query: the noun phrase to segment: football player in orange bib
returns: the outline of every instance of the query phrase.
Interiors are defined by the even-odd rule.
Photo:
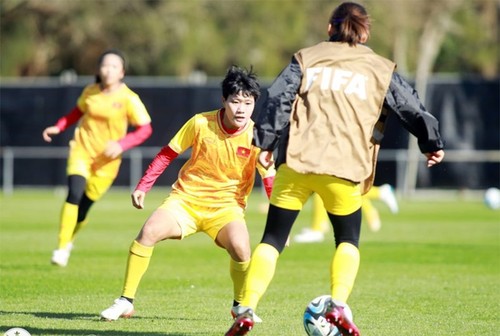
[[[73,138],[69,144],[70,149],[67,162],[68,194],[60,215],[59,236],[58,248],[54,251],[51,260],[52,264],[63,267],[67,265],[75,236],[88,221],[87,215],[90,208],[94,202],[101,198],[110,187],[118,174],[121,163],[121,156],[123,152],[144,142],[152,134],[151,119],[146,108],[137,94],[127,87],[123,81],[126,66],[123,54],[118,50],[111,49],[104,52],[99,58],[96,82],[85,87],[72,111],[58,120],[54,126],[47,127],[43,132],[43,137],[46,142],[52,142],[51,136],[59,134],[72,125],[78,122]],[[136,128],[127,134],[129,125]]]
[[[179,154],[191,149],[191,156],[181,169],[169,195],[146,221],[130,248],[123,289],[120,298],[116,299],[113,305],[101,312],[101,318],[110,321],[116,320],[121,317],[130,317],[134,312],[133,301],[141,279],[148,267],[156,243],[166,239],[174,239],[181,240],[199,232],[203,232],[212,238],[216,245],[226,250],[230,258],[229,271],[233,284],[234,299],[232,313],[239,304],[251,254],[249,236],[245,221],[245,210],[248,196],[252,190],[257,169],[261,176],[268,195],[270,194],[274,177],[274,167],[265,168],[257,162],[260,149],[252,144],[254,123],[251,118],[257,100],[260,94],[260,87],[254,72],[231,66],[222,82],[222,109],[197,114],[187,121],[177,133],[152,161],[132,195],[133,206],[143,210],[146,194],[153,186],[157,178]]]

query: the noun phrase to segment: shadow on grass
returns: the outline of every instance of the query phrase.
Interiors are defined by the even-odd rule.
[[[68,313],[46,312],[22,312],[18,311],[18,312],[14,311],[10,312],[2,311],[0,309],[0,315],[6,314],[10,314],[29,315],[34,317],[54,319],[77,320],[85,319],[86,320],[91,320],[100,321],[100,318],[98,314],[88,314]],[[134,316],[133,319],[147,319],[146,317]]]
[[[37,335],[54,335],[75,336],[79,335],[84,336],[161,336],[187,336],[200,335],[196,332],[190,333],[172,333],[164,332],[166,333],[152,332],[139,332],[127,331],[111,330],[103,331],[99,330],[81,329],[77,330],[71,329],[51,329],[31,328],[25,327],[24,329],[34,336]],[[0,331],[3,332],[13,328],[12,326],[6,326],[0,325]]]
[[[26,329],[32,336],[45,335],[49,335],[54,336],[59,335],[70,336],[74,335],[97,336],[175,336],[188,336],[199,335],[198,332],[144,332],[140,332],[120,330],[94,330],[90,329],[46,328],[36,328],[19,325],[14,325],[8,326],[4,325],[0,325],[0,335],[10,329],[17,327]],[[95,314],[60,313],[46,312],[18,312],[14,311],[8,312],[4,311],[0,311],[0,315],[8,315],[12,314],[27,315],[39,318],[54,319],[77,320],[95,321],[97,323],[108,324],[113,323],[100,320],[99,316]],[[150,317],[142,317],[134,316],[134,319],[155,319]]]

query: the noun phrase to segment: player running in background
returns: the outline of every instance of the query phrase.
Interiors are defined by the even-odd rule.
[[[265,168],[258,163],[259,148],[252,145],[254,122],[250,119],[260,92],[260,86],[254,73],[237,67],[230,67],[222,83],[222,109],[197,114],[184,124],[167,146],[163,147],[151,163],[132,194],[132,204],[139,209],[143,208],[146,194],[153,186],[157,178],[177,156],[191,147],[191,157],[180,170],[177,181],[173,184],[171,193],[146,221],[130,248],[123,290],[120,298],[116,299],[113,305],[101,313],[101,318],[109,321],[131,316],[134,311],[133,301],[141,279],[147,269],[156,243],[166,239],[175,239],[180,240],[198,232],[203,232],[210,236],[218,246],[226,249],[230,257],[229,271],[233,284],[234,299],[232,311],[238,305],[242,297],[242,288],[250,260],[251,253],[249,236],[245,221],[246,200],[253,189],[256,167],[261,176],[269,196],[274,178],[274,167]]]
[[[444,153],[437,120],[425,110],[414,89],[396,73],[394,63],[378,55],[364,45],[370,35],[370,22],[364,6],[346,1],[334,10],[328,25],[329,40],[298,51],[268,90],[269,95],[256,123],[255,144],[264,150],[258,157],[264,166],[271,162],[271,153],[279,146],[276,164],[277,169],[266,224],[261,242],[253,252],[241,304],[237,310],[238,315],[225,336],[244,335],[252,328],[254,311],[273,278],[279,256],[283,250],[293,224],[304,204],[313,193],[317,193],[322,199],[334,229],[336,250],[330,264],[331,278],[331,297],[346,304],[357,276],[360,258],[358,247],[361,223],[362,195],[372,187],[379,145],[383,135],[387,113],[393,113],[408,131],[417,137],[420,150],[426,156],[428,168],[442,161]],[[342,305],[335,305],[332,300],[324,317],[339,329],[342,335],[359,335],[358,327],[344,314]]]
[[[362,204],[361,208],[363,221],[367,224],[370,230],[374,232],[378,232],[382,225],[379,212],[371,200],[382,200],[389,208],[393,215],[399,211],[398,203],[392,186],[388,184],[384,184],[380,186],[373,186],[367,193],[362,196]],[[313,195],[312,213],[311,226],[305,228],[298,234],[294,236],[294,241],[298,243],[309,243],[320,242],[324,240],[324,235],[328,230],[330,224],[327,212],[325,211],[323,203],[320,197],[316,194]]]
[[[136,93],[129,89],[123,81],[126,66],[123,54],[117,50],[107,50],[99,57],[96,83],[86,86],[77,101],[76,105],[70,113],[60,118],[54,126],[47,127],[43,132],[43,137],[46,142],[52,142],[51,136],[59,134],[75,123],[79,122],[72,139],[69,144],[70,149],[67,162],[68,194],[61,212],[60,219],[58,242],[58,248],[54,250],[51,260],[52,264],[65,267],[67,265],[76,235],[88,222],[87,215],[92,204],[102,197],[112,184],[118,174],[121,163],[121,156],[123,152],[144,142],[152,134],[151,119],[144,105]],[[127,133],[129,125],[134,126],[136,130]]]

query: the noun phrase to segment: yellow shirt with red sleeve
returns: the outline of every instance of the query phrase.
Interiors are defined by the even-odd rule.
[[[121,139],[127,134],[128,126],[138,126],[151,123],[151,119],[144,105],[137,94],[132,91],[124,84],[116,91],[109,93],[103,93],[100,88],[99,84],[93,84],[86,86],[77,102],[77,107],[83,113],[73,139],[70,143],[71,148],[77,148],[80,153],[82,149],[90,158],[95,158],[102,153],[108,141],[112,140],[117,141]]]
[[[197,114],[187,121],[169,143],[168,147],[179,154],[191,148],[191,156],[179,171],[178,178],[172,187],[171,197],[179,197],[191,203],[209,207],[219,207],[231,205],[238,205],[245,209],[248,197],[253,188],[256,168],[263,178],[274,175],[274,168],[266,169],[259,164],[257,159],[260,149],[252,145],[254,123],[250,120],[244,129],[231,134],[225,130],[222,124],[223,109]],[[148,179],[148,170],[138,185],[138,189],[148,192],[154,180],[149,179],[148,187],[143,187]],[[164,164],[161,169],[167,168]]]

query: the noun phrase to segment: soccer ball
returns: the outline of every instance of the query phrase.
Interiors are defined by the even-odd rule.
[[[306,333],[310,336],[342,336],[338,329],[327,321],[324,316],[328,307],[328,303],[331,299],[331,295],[323,295],[313,299],[305,309],[303,317],[303,322]],[[343,307],[348,318],[352,320],[352,312],[347,304],[332,300],[337,305]]]
[[[495,210],[500,208],[500,189],[496,188],[491,188],[487,189],[484,195],[484,201],[486,205],[490,208]]]

